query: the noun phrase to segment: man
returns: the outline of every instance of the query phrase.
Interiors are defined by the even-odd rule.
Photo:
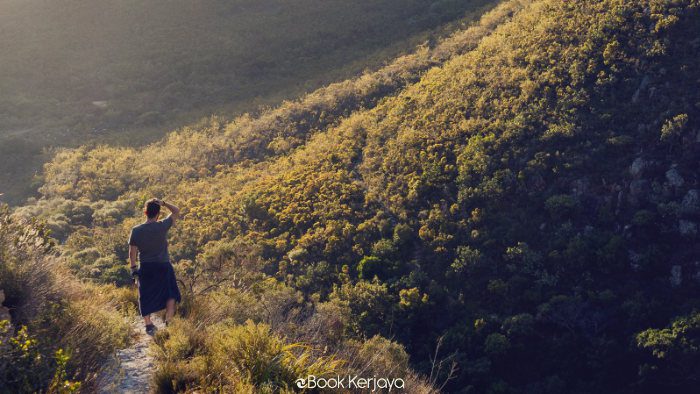
[[[129,255],[132,277],[137,280],[139,292],[139,308],[145,324],[147,333],[152,336],[156,329],[150,318],[151,313],[166,309],[166,325],[170,322],[175,313],[175,303],[181,301],[181,296],[177,284],[173,268],[168,253],[167,233],[179,218],[180,211],[178,207],[164,201],[153,198],[145,203],[144,212],[147,221],[132,228],[129,240]],[[164,220],[159,221],[160,211],[163,206],[171,212]],[[137,266],[137,256],[141,266]]]

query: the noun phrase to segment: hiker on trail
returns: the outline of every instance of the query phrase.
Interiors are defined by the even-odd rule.
[[[167,232],[179,218],[180,209],[169,203],[154,198],[145,202],[144,213],[147,218],[145,222],[132,228],[129,240],[129,255],[132,276],[136,281],[139,291],[139,307],[146,326],[146,332],[151,336],[155,331],[155,326],[152,322],[150,314],[165,309],[166,313],[166,325],[171,321],[175,313],[175,303],[181,301],[181,295],[178,288],[173,267],[168,254]],[[169,209],[170,213],[164,220],[158,220],[163,206]],[[137,257],[141,265],[137,267]]]

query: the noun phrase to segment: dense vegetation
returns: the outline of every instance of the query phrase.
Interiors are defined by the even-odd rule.
[[[98,286],[80,283],[63,269],[55,251],[56,246],[44,227],[35,223],[23,223],[11,217],[8,207],[0,205],[0,304],[0,393],[21,393],[40,392],[67,393],[85,389],[90,390],[105,358],[128,342],[129,328],[123,319],[124,315],[134,313],[133,303],[127,291],[109,286]]]
[[[216,119],[170,134],[163,142],[140,149],[83,148],[61,152],[46,168],[43,198],[15,212],[16,217],[41,217],[62,242],[62,256],[77,274],[97,282],[124,282],[125,233],[137,220],[136,207],[151,195],[170,197],[184,207],[185,216],[173,233],[172,252],[185,292],[181,322],[156,339],[162,353],[157,380],[160,390],[206,388],[288,389],[292,374],[316,369],[315,359],[332,369],[411,372],[408,366],[422,374],[414,383],[455,392],[587,393],[592,392],[693,392],[698,376],[700,332],[699,306],[700,137],[700,3],[696,0],[597,1],[513,0],[502,3],[475,26],[376,73],[327,88],[253,118],[244,116],[229,123]],[[285,351],[285,343],[304,343],[297,365]],[[249,343],[260,344],[261,359],[248,360]],[[260,362],[275,374],[256,374]],[[242,356],[233,361],[225,357],[230,351]],[[234,376],[221,371],[244,371]]]
[[[372,67],[430,38],[432,34],[451,30],[463,20],[477,15],[494,0],[375,0],[371,1],[319,0],[207,0],[194,3],[186,0],[67,1],[5,0],[0,4],[0,51],[0,184],[5,200],[18,204],[37,188],[31,177],[49,157],[41,148],[59,146],[76,146],[93,140],[134,146],[162,138],[165,130],[216,112],[229,114],[255,110],[262,105],[278,104],[282,99],[298,95]]]

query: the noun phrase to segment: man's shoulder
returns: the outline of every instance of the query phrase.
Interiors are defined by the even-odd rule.
[[[159,221],[158,223],[166,228],[168,228],[172,226],[173,222],[172,214],[170,215],[169,215],[164,219]]]
[[[132,245],[137,245],[143,237],[143,229],[142,224],[138,224],[140,225],[133,226],[130,233],[129,238],[129,244]]]

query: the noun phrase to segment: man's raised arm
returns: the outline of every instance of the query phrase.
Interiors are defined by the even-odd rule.
[[[178,207],[163,200],[161,200],[161,205],[164,206],[169,209],[171,213],[170,217],[172,218],[173,222],[174,225],[176,221],[180,216],[180,210]]]

